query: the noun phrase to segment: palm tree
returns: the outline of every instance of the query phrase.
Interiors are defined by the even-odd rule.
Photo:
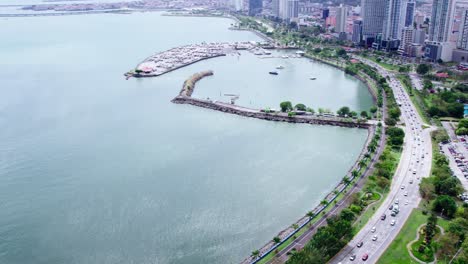
[[[281,239],[280,238],[276,236],[277,237],[274,237],[272,241],[277,244],[281,242]]]
[[[359,173],[358,172],[357,170],[353,170],[352,173],[352,175],[353,177],[357,177]],[[359,164],[361,162],[360,160]]]
[[[299,225],[295,223],[295,224],[292,225],[293,230],[294,229],[298,229],[299,227]]]
[[[321,203],[323,205],[328,205],[328,201],[326,200],[322,200]]]
[[[364,167],[366,164],[365,160],[361,159],[358,164],[360,168]]]
[[[309,218],[309,219],[313,219],[311,218],[315,215],[314,214],[312,211],[308,211],[310,212],[307,212],[306,216],[310,217]]]
[[[350,183],[350,179],[346,176],[344,177],[343,178],[342,182],[347,185],[348,184]]]
[[[255,260],[260,256],[260,254],[259,250],[256,250],[251,253],[251,257]]]

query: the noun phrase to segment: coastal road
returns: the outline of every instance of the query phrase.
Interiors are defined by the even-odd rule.
[[[393,73],[388,72],[378,65],[368,60],[357,58],[360,60],[376,68],[382,76],[389,76],[389,84],[393,91],[396,98],[401,104],[400,109],[402,113],[400,120],[405,124],[401,127],[405,132],[405,138],[401,158],[392,181],[391,189],[382,205],[377,209],[375,214],[346,247],[339,252],[329,263],[363,263],[363,256],[367,254],[368,258],[364,263],[376,263],[381,256],[397,235],[408,218],[412,210],[417,207],[421,200],[419,192],[419,185],[421,178],[429,176],[431,167],[432,153],[432,148],[430,134],[431,128],[424,129],[422,119],[418,114],[408,95],[400,83],[395,77]],[[399,212],[395,217],[391,216],[390,206],[395,206],[397,202],[399,207]],[[356,245],[363,241],[363,245],[359,248]],[[381,218],[385,213],[386,219],[381,221]],[[395,224],[391,225],[392,220],[395,220]],[[355,260],[349,259],[355,255]]]

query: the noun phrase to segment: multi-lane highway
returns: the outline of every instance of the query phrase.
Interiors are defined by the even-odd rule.
[[[432,153],[432,148],[429,128],[424,129],[422,120],[401,84],[395,77],[393,73],[388,72],[378,65],[368,60],[358,58],[362,61],[376,68],[382,76],[388,76],[390,85],[399,104],[402,114],[400,119],[405,124],[401,127],[405,132],[405,138],[403,150],[400,161],[392,181],[391,189],[387,197],[380,208],[377,209],[375,214],[369,221],[345,248],[332,259],[329,263],[376,263],[379,258],[397,235],[413,209],[417,207],[421,199],[419,192],[419,185],[421,178],[429,176],[431,167]],[[389,208],[398,206],[399,211],[395,216],[391,216],[392,212]],[[362,245],[358,246],[362,241]]]

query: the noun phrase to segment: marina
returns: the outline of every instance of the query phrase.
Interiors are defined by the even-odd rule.
[[[178,47],[153,55],[146,59],[135,68],[135,70],[126,73],[127,79],[130,77],[156,77],[172,71],[206,59],[214,58],[231,54],[238,53],[238,50],[247,50],[257,48],[257,42],[236,42],[232,43],[222,42],[217,43],[206,43],[189,45]]]

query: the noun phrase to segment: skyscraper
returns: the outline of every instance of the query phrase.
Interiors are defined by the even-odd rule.
[[[288,18],[291,19],[298,18],[299,8],[299,0],[288,0]]]
[[[261,13],[263,5],[262,0],[249,0],[249,9],[248,11],[250,16],[254,16]]]
[[[383,29],[383,23],[385,16],[385,12],[386,4],[388,0],[362,0],[361,3],[362,9],[361,14],[362,12],[362,33],[364,38],[369,45],[369,40],[374,40],[377,34],[382,33]]]
[[[401,23],[400,27],[402,28],[407,27],[413,27],[414,17],[414,15],[416,4],[414,0],[406,0],[402,2],[401,17]]]
[[[401,8],[402,0],[388,0],[385,9],[385,14],[383,26],[383,32],[382,30],[384,40],[391,40],[398,39],[401,34],[400,29],[401,12]]]
[[[440,42],[444,42],[448,41],[450,32],[452,28],[453,20],[453,15],[455,7],[455,0],[433,0],[432,11],[432,16],[430,21],[429,36],[429,41]]]
[[[465,50],[468,50],[468,9],[464,9],[462,12],[461,22],[460,24],[458,40],[457,44],[457,48]]]
[[[336,10],[336,21],[335,32],[341,33],[339,32],[345,32],[346,27],[347,15],[347,8],[345,7],[341,4]]]
[[[298,16],[299,8],[299,5],[298,0],[279,0],[279,17],[284,20],[288,20],[299,17]]]
[[[280,17],[280,0],[272,0],[272,10],[273,16],[278,17]]]
[[[360,20],[355,20],[353,23],[352,41],[352,42],[356,44],[360,44],[362,40],[362,21]]]

